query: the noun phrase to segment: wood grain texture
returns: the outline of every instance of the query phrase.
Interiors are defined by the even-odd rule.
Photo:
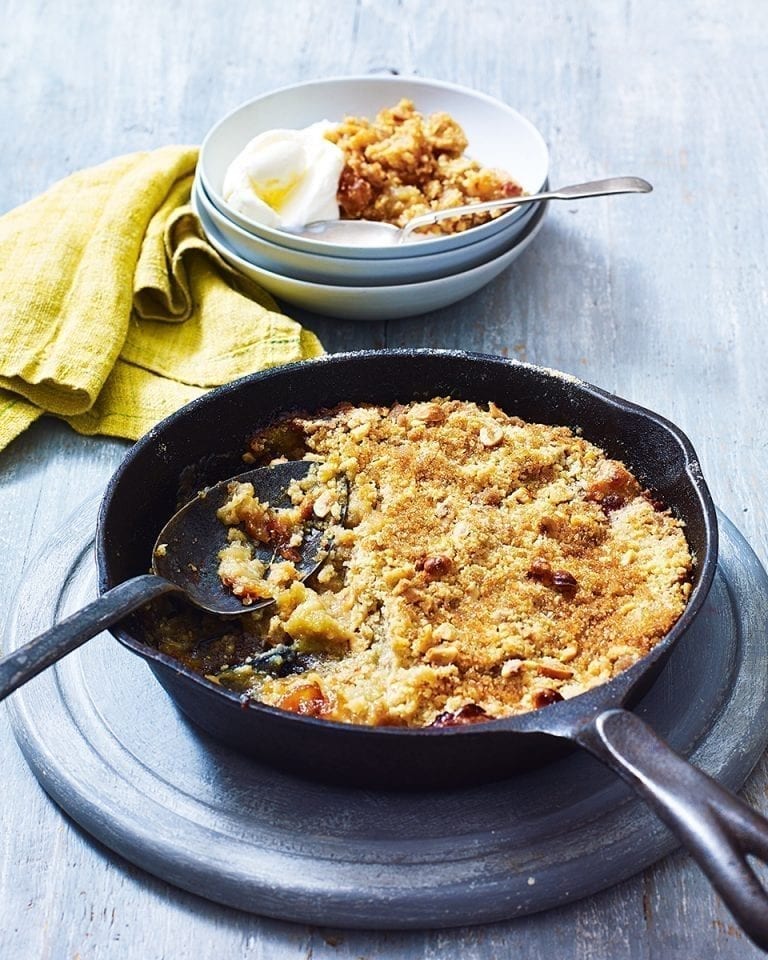
[[[247,0],[125,1],[0,0],[0,148],[3,159],[0,213],[28,199],[67,173],[127,152],[174,142],[198,143],[218,116],[250,97],[277,86],[315,77],[394,70],[458,82],[501,97],[536,122],[551,147],[553,184],[623,173],[645,176],[656,186],[652,195],[554,206],[537,241],[508,271],[466,303],[414,320],[360,325],[298,314],[332,350],[390,345],[459,347],[514,356],[566,370],[654,409],[678,423],[693,440],[718,506],[736,522],[764,563],[768,560],[768,527],[763,504],[768,473],[768,352],[765,345],[767,164],[768,6],[747,0],[651,0],[647,2],[463,0]],[[412,934],[347,933],[261,920],[178,892],[114,857],[74,827],[42,793],[19,752],[0,706],[0,754],[4,761],[0,832],[0,958],[179,958],[216,955],[263,960],[407,958],[413,960],[568,957],[593,960],[718,958],[736,960],[760,955],[742,937],[698,870],[680,853],[615,889],[553,912],[486,927]],[[0,582],[7,602],[26,561],[87,494],[102,487],[127,445],[117,441],[80,438],[58,422],[37,423],[0,456]],[[751,804],[768,810],[768,768],[763,760],[745,792]]]

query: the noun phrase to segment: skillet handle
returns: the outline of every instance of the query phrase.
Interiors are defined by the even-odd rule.
[[[130,579],[109,590],[96,600],[35,638],[29,641],[0,660],[0,701],[43,670],[105,629],[156,597],[171,591],[179,592],[180,588],[161,577],[149,574]]]
[[[746,934],[763,950],[768,950],[768,894],[747,860],[748,854],[768,863],[768,820],[747,806],[743,801],[678,755],[640,718],[627,710],[613,709],[601,713],[575,735],[577,742],[618,773],[657,813],[695,859]]]

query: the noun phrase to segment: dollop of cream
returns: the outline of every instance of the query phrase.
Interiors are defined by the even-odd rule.
[[[253,138],[231,163],[225,175],[222,192],[225,200],[232,208],[254,221],[272,227],[298,228],[315,221],[339,219],[339,209],[336,197],[340,177],[344,164],[344,155],[340,148],[325,137],[325,132],[335,126],[328,121],[321,121],[301,130],[277,129],[264,132]]]

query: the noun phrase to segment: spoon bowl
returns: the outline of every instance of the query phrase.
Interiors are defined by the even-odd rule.
[[[151,601],[167,593],[181,594],[198,608],[220,615],[241,615],[273,602],[270,598],[246,604],[225,587],[218,575],[218,552],[226,543],[226,529],[216,512],[228,500],[232,481],[252,483],[258,501],[276,508],[291,505],[286,491],[291,483],[305,478],[313,465],[310,461],[289,461],[252,470],[204,489],[175,513],[162,529],[154,545],[151,560],[152,572],[133,577],[108,591],[92,603],[0,660],[0,700],[89,639]],[[305,526],[301,543],[296,549],[299,558],[294,563],[301,581],[311,576],[327,554],[331,542],[326,535],[327,522],[313,517]],[[254,544],[254,554],[268,566],[275,558],[274,546]]]
[[[287,491],[290,484],[307,476],[313,464],[309,461],[289,461],[271,466],[258,468],[221,482],[200,492],[196,497],[185,504],[167,523],[157,539],[152,556],[152,567],[154,574],[177,585],[195,606],[215,614],[236,615],[255,610],[274,602],[271,598],[257,601],[244,605],[242,600],[225,587],[218,574],[218,551],[226,542],[226,530],[216,513],[230,497],[230,485],[234,482],[251,483],[258,500],[277,508],[291,506]],[[305,526],[295,566],[302,581],[314,572],[328,553],[329,542],[326,536],[327,522],[313,517]],[[253,554],[267,566],[276,559],[273,545],[253,542]]]

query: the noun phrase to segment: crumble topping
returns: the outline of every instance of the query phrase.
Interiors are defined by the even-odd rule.
[[[440,112],[425,116],[417,111],[412,101],[403,98],[397,105],[380,111],[375,119],[348,117],[338,126],[329,130],[324,136],[342,149],[345,161],[340,178],[337,197],[343,218],[385,221],[401,227],[415,216],[462,205],[522,195],[522,188],[506,173],[486,167],[465,155],[468,143],[464,130],[448,113]],[[424,232],[454,234],[486,222],[505,211],[494,211],[459,218],[442,220]]]
[[[415,726],[473,723],[536,709],[603,683],[642,657],[665,635],[686,607],[693,563],[681,522],[651,496],[625,466],[567,427],[527,423],[496,407],[437,397],[429,401],[383,406],[343,404],[319,413],[288,418],[253,438],[247,459],[264,463],[280,457],[312,459],[317,467],[292,491],[293,517],[319,507],[329,513],[333,547],[317,572],[304,583],[293,575],[291,557],[276,563],[266,582],[241,553],[250,536],[270,537],[277,528],[282,543],[291,546],[290,524],[270,522],[269,505],[259,504],[251,490],[235,487],[222,515],[221,577],[244,591],[268,590],[275,603],[232,621],[189,612],[157,620],[156,633],[159,648],[244,696],[302,714],[361,724]],[[345,515],[340,506],[339,477],[348,493]]]

